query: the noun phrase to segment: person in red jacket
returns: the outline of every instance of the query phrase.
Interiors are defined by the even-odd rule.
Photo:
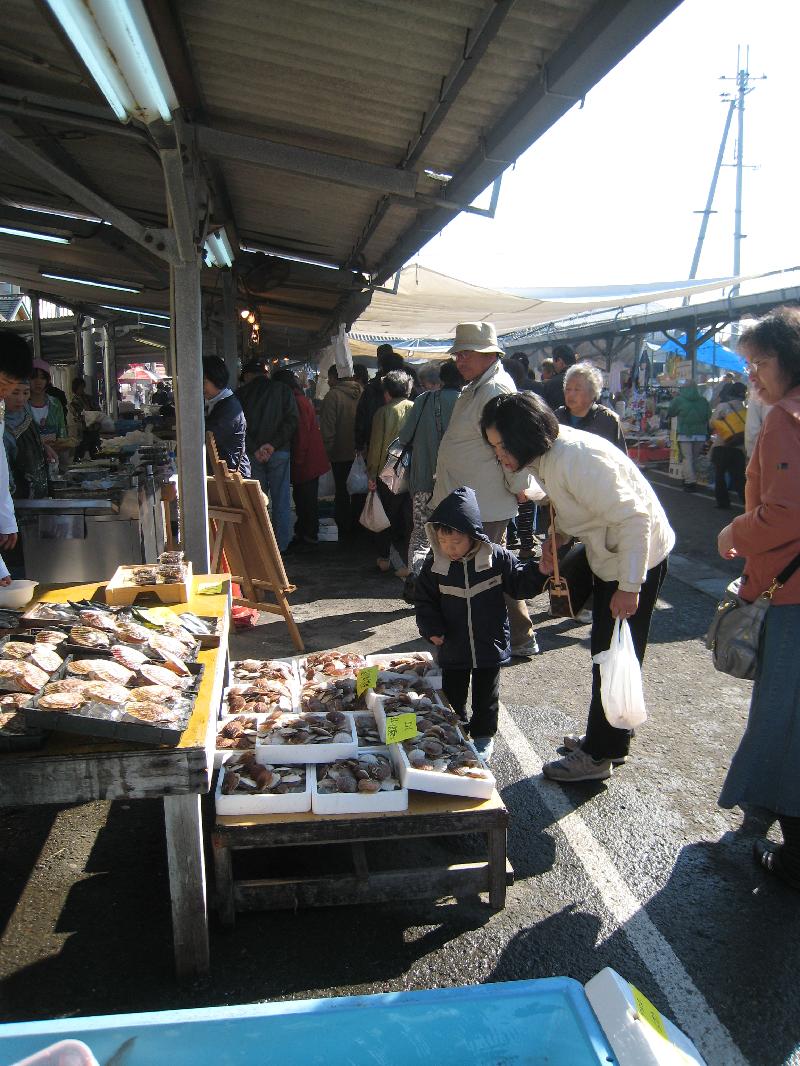
[[[317,544],[319,527],[318,504],[318,492],[319,478],[330,469],[330,464],[326,453],[313,404],[305,395],[295,374],[287,369],[278,369],[272,375],[272,380],[282,382],[291,388],[296,402],[299,416],[298,425],[291,442],[291,461],[290,472],[296,516],[293,540],[288,547],[293,549],[305,544]]]

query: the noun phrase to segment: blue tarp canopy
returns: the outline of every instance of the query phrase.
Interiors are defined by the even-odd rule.
[[[710,338],[697,347],[696,361],[707,366],[715,366],[720,369],[733,371],[742,374],[746,373],[746,363],[745,359],[732,350],[720,344],[714,338]],[[658,351],[667,354],[677,353],[685,356],[685,348],[681,346],[686,344],[686,334],[682,334],[678,341],[668,340]]]

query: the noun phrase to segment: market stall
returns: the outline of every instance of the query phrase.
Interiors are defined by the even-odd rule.
[[[176,968],[180,976],[204,973],[209,965],[205,870],[199,796],[210,789],[217,716],[225,679],[230,591],[226,577],[195,574],[181,600],[140,615],[107,609],[104,584],[72,585],[46,591],[21,620],[27,628],[0,646],[0,751],[0,806],[71,804],[97,800],[163,798],[164,804]]]

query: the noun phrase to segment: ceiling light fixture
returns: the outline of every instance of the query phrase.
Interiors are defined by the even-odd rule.
[[[116,115],[123,123],[134,117],[148,124],[159,118],[169,122],[178,102],[147,15],[141,0],[96,0],[90,5],[81,0],[46,0],[49,6]]]
[[[115,305],[102,305],[101,303],[100,307],[104,309],[133,314],[138,315],[145,315],[154,318],[170,321],[171,317],[170,315],[137,308],[126,307]]]
[[[244,320],[248,320],[251,313],[250,309],[244,308],[240,313],[240,317]]]
[[[217,233],[211,234],[207,237],[204,248],[211,265],[220,268],[230,268],[233,264],[233,251],[224,230],[221,230]]]
[[[87,222],[96,224],[111,225],[111,223],[94,215],[79,211],[66,210],[45,205],[41,205],[15,200],[8,197],[0,197],[0,202],[10,207],[27,212],[44,214],[67,219]]]
[[[282,260],[334,270],[342,269],[339,264],[332,261],[283,250],[272,246],[248,243],[240,243],[240,248],[243,252],[269,255]]]
[[[141,293],[141,288],[128,285],[104,282],[94,279],[62,275],[55,273],[40,271],[40,275],[45,278],[62,281],[67,283],[84,285],[93,287],[133,293]]]
[[[28,238],[58,244],[66,245],[70,244],[70,239],[53,234],[43,233],[14,228],[15,227],[0,226],[0,234],[10,236]]]
[[[137,343],[144,345],[161,349],[165,349],[165,345],[155,341],[140,336],[136,336],[131,339]]]

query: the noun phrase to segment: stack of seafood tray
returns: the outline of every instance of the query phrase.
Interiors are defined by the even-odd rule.
[[[191,715],[203,670],[196,660],[199,647],[198,634],[185,627],[205,628],[205,621],[176,614],[175,621],[153,627],[136,620],[135,611],[114,609],[97,603],[51,604],[41,604],[29,636],[7,642],[7,646],[33,649],[32,656],[46,651],[59,666],[46,677],[41,670],[32,677],[29,697],[18,704],[28,728],[76,733],[100,739],[174,746],[178,743]]]
[[[291,659],[261,661],[250,659],[232,663],[232,682],[225,695],[217,736],[215,764],[221,767],[215,795],[218,815],[316,812],[320,814],[365,813],[408,809],[408,789],[485,799],[491,797],[496,781],[463,733],[457,717],[441,692],[441,672],[428,652],[366,656],[351,653],[321,652]],[[376,685],[359,693],[358,674],[369,666],[377,668]],[[417,733],[394,743],[393,719],[403,715],[402,723]]]

